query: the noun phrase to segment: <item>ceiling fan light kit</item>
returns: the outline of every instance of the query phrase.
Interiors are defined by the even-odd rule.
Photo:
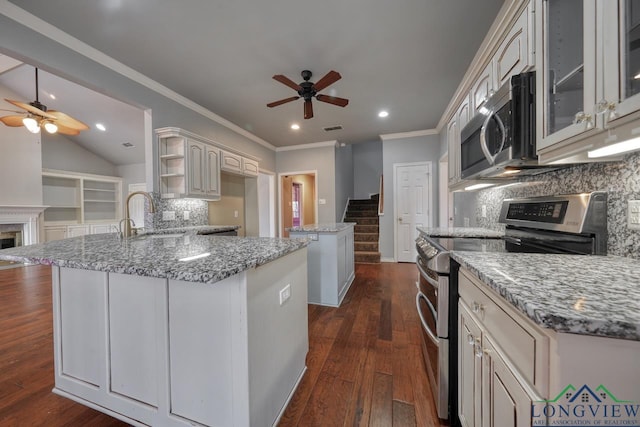
[[[46,106],[40,103],[38,99],[38,69],[35,67],[35,78],[36,100],[28,104],[18,101],[6,99],[4,100],[25,111],[18,111],[8,110],[21,115],[16,115],[0,117],[0,121],[7,126],[12,127],[17,127],[24,126],[29,132],[37,134],[43,126],[49,134],[59,133],[69,135],[78,135],[80,131],[90,129],[87,125],[62,112],[53,110],[48,110]]]
[[[298,95],[267,104],[267,107],[271,108],[302,98],[304,99],[304,119],[309,119],[313,117],[313,111],[312,98],[316,97],[316,100],[338,106],[344,107],[350,103],[348,99],[319,94],[319,92],[339,80],[342,76],[337,72],[332,70],[315,83],[309,81],[312,76],[312,72],[308,70],[304,70],[300,73],[304,81],[298,84],[283,75],[274,75],[273,79],[297,91]]]

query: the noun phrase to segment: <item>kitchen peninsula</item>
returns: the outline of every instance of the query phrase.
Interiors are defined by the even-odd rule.
[[[137,426],[238,425],[274,425],[303,375],[308,347],[307,316],[307,240],[205,236],[190,234],[149,234],[121,240],[114,234],[84,236],[0,251],[0,259],[52,265],[53,287],[55,385],[54,392]]]

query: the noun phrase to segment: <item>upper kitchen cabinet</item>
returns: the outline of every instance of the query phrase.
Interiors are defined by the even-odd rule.
[[[195,198],[209,200],[220,200],[220,170],[219,157],[220,149],[205,142],[196,136],[174,128],[164,128],[156,130],[158,147],[158,168],[159,188],[162,198]]]
[[[535,61],[534,54],[534,22],[533,4],[529,4],[525,10],[520,15],[517,20],[500,45],[494,57],[494,70],[496,83],[498,88],[509,81],[512,76],[519,74],[534,66]]]
[[[598,148],[605,148],[637,136],[640,132],[640,0],[539,0],[542,12],[538,17],[537,27],[542,28],[538,40],[545,54],[539,55],[538,67],[541,77],[538,82],[538,136],[537,146],[539,158],[542,163],[557,162],[578,162],[603,160],[594,153]],[[603,154],[606,160],[612,160],[617,153],[613,150]],[[566,25],[567,22],[575,22],[576,15],[584,18],[573,25]]]
[[[485,103],[489,96],[491,96],[495,91],[496,86],[495,81],[494,62],[492,59],[489,63],[478,77],[471,91],[471,95],[473,103],[474,114],[479,112],[479,111]]]
[[[596,114],[602,114],[606,126],[615,127],[621,122],[626,122],[631,114],[640,111],[640,0],[619,0],[600,5],[598,10],[602,15],[603,33],[603,40],[604,94],[596,106]]]
[[[592,110],[596,102],[596,50],[597,46],[596,15],[596,0],[537,0],[537,25],[538,31],[536,43],[538,47],[537,64],[537,147],[539,151],[578,136],[584,137],[586,133],[598,133],[597,124]]]
[[[258,176],[259,167],[257,161],[237,154],[222,150],[221,153],[221,171],[246,176],[254,177]]]
[[[448,153],[449,187],[457,184],[461,179],[461,171],[460,152],[461,146],[460,133],[462,129],[469,121],[471,117],[471,96],[467,95],[460,104],[456,112],[447,125],[447,135]]]

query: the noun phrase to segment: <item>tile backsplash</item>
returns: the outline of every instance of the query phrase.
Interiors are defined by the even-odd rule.
[[[600,191],[608,191],[608,254],[640,259],[640,230],[630,230],[627,225],[628,200],[640,200],[640,152],[627,155],[621,162],[584,164],[570,167],[527,178],[525,185],[482,190],[476,193],[475,218],[478,226],[494,229],[499,229],[504,226],[498,222],[502,200],[506,198],[540,196]],[[482,205],[486,206],[486,217],[482,216]],[[465,216],[471,214],[466,211]]]
[[[159,193],[151,193],[155,207],[155,213],[149,213],[149,202],[145,200],[145,222],[146,228],[153,229],[161,229],[181,227],[192,226],[208,225],[208,202],[203,200],[193,199],[161,199]],[[175,212],[175,220],[163,220],[163,212]],[[184,220],[184,214],[188,210],[189,220]]]

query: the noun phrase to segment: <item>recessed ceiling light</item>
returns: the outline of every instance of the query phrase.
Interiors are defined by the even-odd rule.
[[[100,123],[98,123],[95,125],[97,129],[102,131],[106,131],[106,127],[102,124]]]
[[[389,115],[388,111],[384,110],[383,110],[378,113],[378,117],[383,118],[387,117]]]
[[[56,99],[56,96],[53,94],[49,94],[49,97],[54,100]]]
[[[291,125],[291,129],[295,130],[299,130],[300,128],[300,126],[299,125],[294,123],[294,124]]]

